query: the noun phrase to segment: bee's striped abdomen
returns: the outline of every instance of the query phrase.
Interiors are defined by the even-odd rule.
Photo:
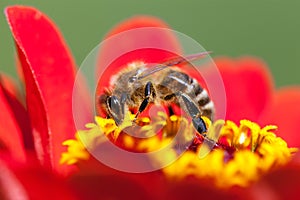
[[[168,74],[163,80],[160,84],[169,89],[169,92],[171,89],[171,95],[170,93],[165,96],[165,98],[168,98],[172,96],[176,96],[173,93],[180,92],[187,94],[193,100],[196,105],[198,105],[202,113],[200,114],[206,116],[212,120],[213,120],[214,110],[214,105],[210,98],[209,97],[207,91],[203,88],[200,85],[197,80],[182,72],[173,70],[170,70]]]
[[[214,105],[212,101],[208,95],[207,91],[205,89],[201,88],[203,90],[195,90],[195,101],[199,106],[202,112],[203,112],[202,115],[209,117],[212,121],[214,117]],[[193,81],[193,85],[201,87],[196,79],[192,79]]]

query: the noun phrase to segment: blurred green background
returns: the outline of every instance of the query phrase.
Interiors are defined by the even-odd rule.
[[[214,52],[213,56],[224,55],[234,57],[249,55],[260,57],[268,63],[273,74],[278,87],[300,83],[299,75],[300,69],[299,61],[300,47],[300,1],[294,0],[254,0],[250,1],[240,0],[191,0],[187,1],[177,0],[170,1],[164,0],[157,1],[127,0],[93,0],[82,1],[68,0],[53,0],[49,1],[31,0],[0,0],[0,6],[2,10],[8,5],[19,4],[35,6],[52,18],[59,27],[72,51],[78,65],[82,62],[85,57],[94,46],[99,43],[106,32],[117,23],[131,16],[139,14],[147,14],[157,16],[169,23],[173,29],[186,34],[196,40],[205,48]],[[0,17],[0,69],[15,76],[14,61],[14,44],[3,13]]]

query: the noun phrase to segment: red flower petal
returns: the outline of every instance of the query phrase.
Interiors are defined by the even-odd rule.
[[[227,99],[227,108],[226,119],[232,120],[238,123],[242,119],[247,119],[257,121],[258,117],[263,113],[268,106],[271,100],[272,96],[273,88],[273,84],[271,76],[266,66],[262,61],[256,58],[246,57],[238,60],[233,60],[226,58],[219,58],[215,60],[215,62],[219,69],[224,82],[226,93]]]
[[[91,95],[85,79],[79,71],[77,75],[73,90],[73,99],[72,103],[73,107],[73,114],[74,120],[76,127],[77,130],[82,130],[86,128],[85,125],[88,123],[92,122],[94,118],[92,101],[91,100]]]
[[[300,87],[286,87],[275,92],[275,95],[273,103],[268,111],[264,116],[262,120],[265,124],[273,124],[278,126],[278,130],[277,134],[281,137],[287,142],[289,146],[294,147],[300,147],[299,121],[300,117],[300,109],[299,105],[300,99]]]
[[[25,161],[26,157],[25,155],[25,151],[23,141],[22,132],[16,119],[13,111],[10,106],[9,102],[8,102],[2,86],[0,86],[0,111],[1,109],[0,116],[0,149],[3,149],[8,150],[12,157],[20,161]]]
[[[170,33],[169,27],[166,23],[159,19],[154,17],[146,16],[136,16],[125,21],[119,24],[115,27],[108,33],[106,37],[107,39],[104,44],[99,56],[99,67],[103,68],[111,63],[105,63],[111,59],[112,61],[126,53],[130,52],[135,51],[134,53],[129,56],[125,56],[113,64],[110,65],[110,72],[118,72],[125,65],[131,62],[141,60],[150,63],[160,62],[169,57],[170,55],[168,51],[172,51],[172,55],[175,53],[180,53],[181,51],[180,45],[175,37],[171,31]],[[123,31],[122,37],[111,37]],[[155,29],[148,29],[144,31],[138,28],[148,28],[152,27]],[[144,49],[140,51],[136,51],[142,48]],[[150,48],[152,47],[157,47],[157,49]],[[136,31],[128,31],[135,29]],[[157,51],[158,50],[165,50],[163,51]],[[127,31],[125,34],[124,31]]]
[[[159,63],[175,55],[179,55],[181,51],[180,46],[172,32],[170,31],[165,23],[159,19],[153,17],[143,16],[138,16],[127,20],[116,26],[112,31],[108,33],[107,38],[101,46],[97,66],[99,66],[97,74],[101,79],[98,83],[97,95],[103,92],[103,88],[108,88],[111,77],[123,69],[125,65],[135,61],[142,61],[146,63]],[[149,28],[153,26],[153,29]],[[119,32],[120,34],[116,36]],[[147,29],[140,29],[145,28]]]
[[[27,199],[29,198],[27,193],[26,193],[25,189],[19,181],[15,176],[13,172],[3,163],[5,162],[0,161],[0,171],[1,169],[0,178],[0,199],[12,199],[16,198],[16,194],[19,196],[17,197],[23,199]]]
[[[28,150],[34,152],[34,147],[32,134],[32,130],[30,124],[28,113],[24,106],[20,101],[19,99],[21,95],[16,86],[12,81],[8,76],[2,75],[1,78],[1,86],[3,94],[6,99],[6,100],[9,105],[12,112],[13,116],[17,123],[19,127],[22,134],[22,139],[23,139],[22,143],[24,143],[24,146],[28,152]]]
[[[80,174],[73,176],[70,180],[70,184],[79,199],[127,199],[125,200],[134,199],[146,199],[144,200],[153,199],[149,195],[145,190],[146,187],[153,187],[150,185],[141,185],[127,177],[119,174],[111,174],[107,175],[97,174],[92,174]]]
[[[21,168],[14,163],[6,164],[0,160],[0,198],[3,199],[52,199],[77,199],[66,184],[65,181],[57,177],[45,170],[41,168],[38,164],[29,166],[24,166]]]
[[[238,188],[231,188],[227,190],[223,190],[215,187],[211,181],[212,180],[199,179],[191,177],[190,177],[186,179],[179,182],[180,181],[174,181],[170,183],[169,183],[168,187],[170,187],[168,191],[167,189],[166,196],[166,197],[161,199],[170,199],[174,200],[187,199],[208,199],[212,200],[227,199],[242,199],[246,200],[248,199],[252,199],[247,190],[246,189]]]
[[[252,189],[254,199],[285,199],[294,200],[299,199],[300,177],[300,170],[299,166],[289,166],[271,173],[265,177],[255,185]]]
[[[15,6],[6,8],[6,16],[18,48],[19,58],[22,65],[26,86],[26,98],[28,110],[33,128],[36,148],[39,158],[45,166],[51,166],[57,169],[63,168],[59,163],[60,155],[66,148],[62,146],[62,142],[68,138],[72,137],[75,131],[72,114],[72,91],[74,82],[75,70],[75,64],[63,39],[56,27],[44,14],[34,8],[21,6]]]

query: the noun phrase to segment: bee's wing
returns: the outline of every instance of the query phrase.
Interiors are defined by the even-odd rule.
[[[207,136],[204,140],[199,150],[198,151],[198,155],[200,159],[204,158],[214,147],[218,140],[220,136],[221,130],[221,129],[225,123],[225,121],[223,120],[218,120],[209,128]]]
[[[191,62],[195,60],[199,59],[211,53],[212,52],[206,51],[208,52],[203,52],[195,54],[192,54],[184,57],[178,56],[167,61],[161,64],[153,65],[146,65],[147,69],[140,74],[137,78],[140,79],[142,79],[152,74],[162,70],[171,66],[174,66],[180,64]]]

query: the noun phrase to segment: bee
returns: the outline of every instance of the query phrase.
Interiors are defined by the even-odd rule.
[[[187,63],[197,59],[199,59],[209,54],[209,52],[202,52],[200,53],[191,55],[184,57],[179,57],[173,58],[163,63],[151,65],[137,62],[130,65],[125,69],[111,78],[110,87],[104,93],[97,97],[100,109],[102,110],[119,125],[123,122],[126,113],[133,108],[136,110],[135,119],[151,104],[170,105],[174,103],[184,110],[191,118],[193,125],[197,132],[206,137],[207,128],[204,121],[200,116],[205,116],[212,120],[214,116],[214,105],[207,92],[198,82],[196,79],[190,76],[179,68],[176,67],[176,65]]]

